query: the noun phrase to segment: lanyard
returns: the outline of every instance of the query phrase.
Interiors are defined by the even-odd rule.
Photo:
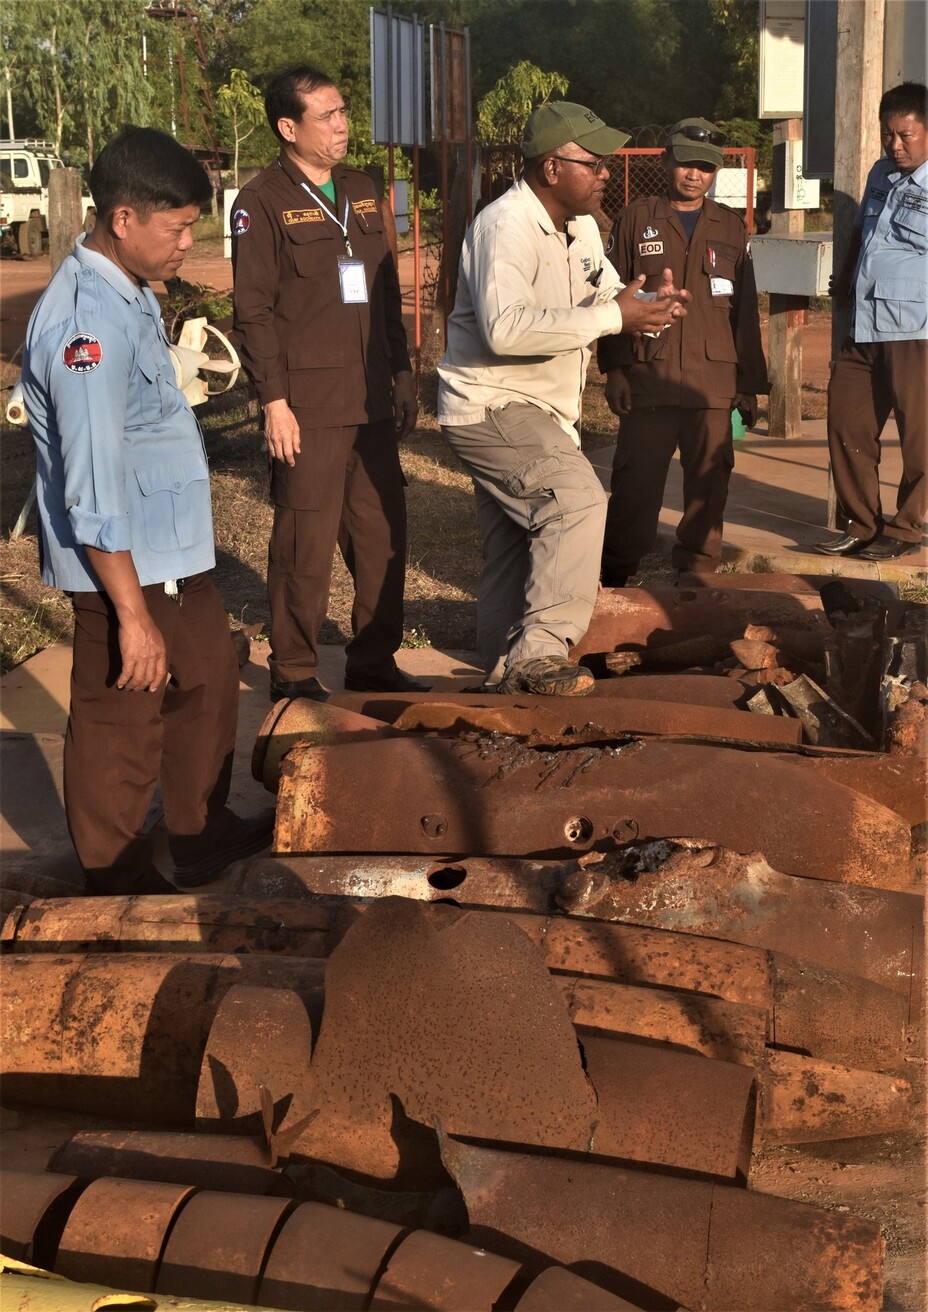
[[[307,183],[301,182],[301,186],[322,208],[327,215],[334,221],[341,231],[345,242],[346,252],[350,258],[353,254],[348,234],[348,221],[350,209],[349,202],[346,195],[345,202],[344,217],[343,222],[339,220],[336,213],[328,206],[325,199],[312,190]]]

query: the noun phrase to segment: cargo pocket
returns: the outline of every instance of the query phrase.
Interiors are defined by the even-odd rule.
[[[916,335],[924,328],[928,317],[928,306],[925,299],[928,292],[925,283],[910,279],[892,279],[884,278],[876,282],[872,293],[874,305],[874,325],[877,331],[899,335]]]
[[[153,551],[171,551],[193,547],[210,538],[212,530],[210,492],[208,470],[204,456],[190,454],[135,469],[135,474],[140,492],[146,542]]]

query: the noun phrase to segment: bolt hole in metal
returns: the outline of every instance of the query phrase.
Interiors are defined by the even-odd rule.
[[[589,843],[592,839],[594,831],[593,823],[589,818],[582,816],[578,816],[569,818],[564,827],[565,838],[574,845],[583,845]]]
[[[431,872],[428,876],[428,882],[433,888],[443,891],[451,890],[460,886],[466,878],[466,870],[461,867],[443,867]]]
[[[437,815],[427,815],[420,818],[420,825],[423,832],[428,838],[439,838],[443,836],[447,829],[447,821],[443,816]]]

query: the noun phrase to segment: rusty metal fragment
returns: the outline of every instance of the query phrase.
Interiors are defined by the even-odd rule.
[[[379,1180],[405,1176],[424,1189],[433,1177],[426,1149],[395,1117],[396,1103],[417,1126],[437,1125],[476,1138],[663,1163],[731,1179],[747,1171],[753,1110],[753,1073],[749,1068],[639,1044],[591,1038],[585,1066],[557,984],[526,937],[504,917],[392,899],[376,903],[347,935],[328,963],[324,1024],[313,1057],[313,1101],[320,1115],[296,1141],[294,1151]]]
[[[261,1282],[259,1296],[261,1304],[281,1309],[295,1309],[299,1312],[360,1312],[368,1307],[370,1292],[387,1255],[405,1231],[398,1226],[312,1202],[299,1205],[287,1218],[270,1252]]]
[[[924,759],[928,758],[928,635],[925,631],[927,608],[913,606],[905,615],[905,626],[902,631],[887,638],[884,649],[880,695],[883,748],[895,754],[913,755]]]
[[[814,1142],[882,1134],[913,1127],[913,1113],[910,1084],[900,1077],[858,1070],[785,1052],[771,1051],[767,1054],[765,1076],[759,1082],[761,1109],[758,1119],[760,1140],[765,1144]]]
[[[315,1014],[321,1009],[323,964],[298,958],[254,956],[185,958],[128,954],[115,956],[96,954],[65,956],[12,954],[0,959],[0,1055],[6,1096],[12,1100],[181,1124],[193,1122],[197,1082],[209,1028],[221,998],[233,984],[252,983],[294,988]]]
[[[208,1190],[291,1197],[295,1192],[281,1172],[271,1168],[268,1148],[257,1140],[242,1136],[168,1131],[81,1131],[61,1146],[52,1159],[51,1165],[55,1170],[70,1171],[86,1179],[116,1177],[146,1181],[189,1185]]]
[[[836,582],[834,574],[814,575],[779,572],[736,572],[705,575],[685,571],[679,575],[679,587],[690,590],[707,589],[714,591],[768,592],[791,595],[795,598],[806,598],[809,606],[824,605],[827,592],[822,592]],[[873,597],[895,613],[901,613],[903,605],[899,600],[898,585],[891,581],[857,578],[848,575],[841,578],[840,583],[854,600]]]
[[[525,707],[517,704],[518,698],[499,698],[489,703],[485,695],[475,706],[473,698],[410,705],[394,722],[398,729],[419,732],[463,733],[481,731],[530,738],[536,747],[546,742],[556,746],[586,743],[612,743],[624,737],[657,735],[758,745],[795,745],[801,741],[801,725],[782,719],[760,722],[744,711],[631,700],[599,701],[592,705],[559,707],[549,705]]]
[[[273,1107],[273,1129],[277,1128],[286,1117],[291,1123],[307,1114],[313,1030],[303,1001],[289,989],[235,986],[228,991],[216,1011],[204,1052],[196,1098],[197,1127],[256,1135],[262,1132],[262,1088]]]
[[[50,1269],[68,1213],[84,1186],[74,1175],[50,1172],[42,1173],[4,1169],[0,1173],[0,1250],[4,1255]]]
[[[643,1305],[619,1297],[562,1267],[550,1266],[533,1280],[514,1307],[516,1312],[635,1312]]]
[[[463,1192],[471,1225],[468,1237],[475,1243],[492,1242],[496,1252],[517,1256],[528,1248],[570,1267],[578,1274],[595,1273],[596,1281],[611,1292],[650,1308],[678,1304],[699,1312],[779,1312],[802,1309],[878,1312],[882,1299],[882,1241],[877,1223],[741,1189],[600,1164],[493,1150],[442,1138],[443,1161]]]
[[[190,1185],[158,1184],[150,1180],[96,1179],[89,1185],[73,1207],[63,1232],[54,1266],[56,1272],[71,1280],[148,1291],[154,1291],[164,1241],[179,1210],[194,1191]]]
[[[807,759],[810,768],[858,792],[866,795],[899,814],[912,825],[928,822],[928,765],[924,756],[887,755],[883,753],[829,753],[810,754]]]
[[[254,1303],[268,1250],[284,1217],[295,1205],[285,1199],[202,1192],[193,1195],[182,1209],[168,1237],[156,1284],[158,1294],[176,1294],[243,1303]]]
[[[873,749],[876,744],[868,732],[813,680],[803,674],[791,682],[780,685],[777,694],[783,697],[802,724],[807,740],[814,745],[863,749]]]
[[[923,898],[916,894],[789,876],[772,869],[759,853],[741,854],[695,840],[679,839],[631,845],[614,854],[585,858],[583,867],[567,875],[554,899],[571,914],[652,926],[764,947],[864,978],[910,996],[923,978]],[[458,889],[459,902],[479,902],[479,893],[469,876]],[[545,896],[531,909],[543,911],[549,900]]]
[[[872,741],[878,741],[880,732],[880,709],[879,700],[886,611],[884,606],[874,598],[854,599],[842,584],[836,584],[842,595],[835,595],[835,604],[829,608],[827,587],[823,592],[823,601],[835,635],[825,648],[826,682],[827,691],[848,715],[863,728]]]
[[[475,1249],[446,1237],[417,1230],[406,1237],[391,1254],[385,1269],[378,1280],[369,1306],[373,1309],[440,1309],[444,1312],[493,1312],[498,1300],[520,1271],[520,1264],[482,1249]]]
[[[328,701],[324,703],[307,699],[295,699],[276,702],[258,732],[252,757],[252,774],[257,781],[263,782],[268,791],[276,792],[282,758],[297,742],[318,747],[349,741],[369,741],[394,735],[394,730],[388,726]]]
[[[185,894],[179,893],[144,896],[60,897],[37,901],[3,925],[0,940],[7,950],[76,953],[97,949],[109,952],[240,953],[276,953],[305,957],[323,957],[329,950],[330,913],[305,903],[266,898],[259,901],[214,894]]]
[[[548,857],[616,847],[635,839],[682,836],[701,837],[741,852],[760,850],[774,868],[815,877],[896,888],[909,880],[910,828],[893,812],[805,769],[801,760],[784,760],[720,747],[639,740],[625,747],[540,751],[504,739],[449,740],[406,737],[318,749],[296,746],[284,760],[277,816],[278,852],[349,852],[361,848],[406,853],[431,851]],[[358,826],[353,799],[363,790],[368,824]],[[396,779],[403,779],[408,806],[397,807]]]

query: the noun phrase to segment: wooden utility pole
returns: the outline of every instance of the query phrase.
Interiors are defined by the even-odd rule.
[[[48,185],[48,229],[51,273],[53,274],[71,251],[76,237],[83,227],[81,180],[79,170],[69,167],[51,169]]]
[[[836,274],[842,267],[849,247],[855,214],[862,197],[868,171],[881,154],[878,108],[883,89],[883,60],[885,0],[838,0],[835,111],[835,145],[833,235],[833,267]],[[832,306],[832,360],[836,358],[850,327],[850,303]],[[832,485],[829,477],[828,523],[830,527],[836,527],[836,508]]]
[[[769,314],[769,359],[771,386],[768,428],[769,436],[779,438],[798,438],[801,434],[801,386],[802,370],[801,327],[809,298],[771,292]],[[771,236],[800,235],[804,230],[804,211],[785,209],[787,179],[786,158],[786,142],[802,138],[802,120],[797,117],[776,121],[773,131],[773,192],[771,218]]]

